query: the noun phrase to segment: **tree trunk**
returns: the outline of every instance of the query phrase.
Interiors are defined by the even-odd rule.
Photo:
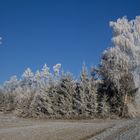
[[[122,112],[121,115],[123,117],[125,117],[127,112],[126,113],[128,100],[128,95],[126,93],[124,97]]]

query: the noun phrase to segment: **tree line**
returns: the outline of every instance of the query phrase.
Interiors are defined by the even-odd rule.
[[[61,70],[61,64],[56,64],[53,68],[53,72],[50,72],[50,68],[45,64],[41,70],[36,71],[34,74],[31,69],[27,68],[19,80],[16,76],[13,76],[1,86],[0,91],[0,110],[4,112],[13,112],[19,116],[26,117],[62,118],[70,119],[89,118],[128,117],[135,117],[139,115],[140,111],[140,94],[139,90],[140,82],[140,17],[138,16],[133,20],[129,21],[126,17],[120,18],[115,22],[110,21],[110,27],[113,29],[112,46],[104,51],[101,58],[100,64],[96,67],[92,67],[90,71],[83,65],[79,78],[74,79],[71,73],[68,73]]]

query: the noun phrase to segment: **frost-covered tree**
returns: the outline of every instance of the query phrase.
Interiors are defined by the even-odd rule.
[[[87,112],[87,105],[88,101],[87,101],[89,96],[90,100],[91,99],[88,94],[90,94],[89,91],[89,78],[88,71],[85,65],[85,63],[82,68],[82,71],[80,77],[80,89],[79,87],[80,91],[80,95],[79,93],[81,105],[80,109],[81,107],[81,114],[86,116],[87,115],[89,114],[86,114]],[[91,103],[90,105],[92,105]]]
[[[29,107],[30,109],[30,105],[36,90],[37,90],[36,82],[34,73],[32,71],[30,68],[27,68],[22,75],[22,76],[19,82],[18,87],[15,91],[16,96],[15,99],[16,106],[15,113],[20,116],[20,115],[26,117],[24,116],[28,116],[30,112]]]
[[[53,67],[53,68],[55,75],[59,75],[59,73],[61,68],[61,64],[59,63],[54,66]]]
[[[34,75],[31,69],[29,68],[27,68],[23,74],[22,77],[26,79],[32,79]]]
[[[31,113],[30,106],[35,94],[35,90],[32,89],[32,88],[25,86],[21,87],[18,87],[15,92],[16,93],[15,102],[16,106],[15,113],[19,116],[25,117],[30,116]]]
[[[36,91],[31,102],[30,107],[30,116],[35,117],[42,117],[51,118],[54,112],[52,109],[52,101],[50,100],[49,93],[49,89],[45,90],[44,92],[44,90]]]
[[[48,89],[49,80],[51,76],[51,74],[49,70],[51,69],[46,65],[48,64],[44,64],[44,65],[41,71],[37,70],[35,74],[35,80],[37,84],[36,87],[37,85],[39,89],[40,87],[43,91],[44,88],[44,91],[47,87]]]
[[[38,71],[34,75],[30,69],[28,69],[24,72],[24,76],[21,83],[23,83],[22,90],[24,94],[20,97],[22,102],[18,102],[18,109],[19,115],[25,116],[28,115],[34,117],[48,117],[46,118],[52,117],[56,117],[57,112],[56,114],[55,110],[52,110],[54,105],[54,100],[56,104],[58,102],[54,99],[57,98],[56,91],[56,87],[59,81],[59,75],[60,67],[56,65],[55,69],[57,69],[57,76],[55,72],[55,74],[50,73],[50,68],[45,64],[41,70],[42,71],[36,70]],[[59,72],[58,70],[59,68]]]
[[[101,111],[99,115],[104,118],[109,117],[110,117],[110,105],[108,103],[108,96],[107,95],[103,95],[103,97],[101,103],[99,104],[99,108]]]
[[[123,19],[118,19],[117,22],[110,22],[110,26],[112,27],[114,36],[113,37],[112,39],[114,46],[118,46],[123,53],[127,58],[129,63],[129,68],[132,73],[134,77],[134,81],[136,86],[139,87],[140,85],[140,16],[137,16],[134,20],[128,21],[126,17],[122,18]]]
[[[79,86],[79,92],[76,92],[76,98],[79,103],[79,108],[78,106],[79,112],[80,115],[81,113],[81,116],[86,117],[95,117],[98,111],[97,110],[98,105],[97,100],[97,96],[96,92],[95,81],[90,77],[89,76],[88,71],[84,63],[80,77]]]
[[[135,94],[136,90],[140,85],[140,56],[140,17],[136,17],[136,19],[129,21],[128,21],[126,17],[121,18],[123,19],[119,19],[115,22],[110,22],[110,26],[112,27],[113,31],[113,36],[112,41],[113,47],[111,48],[106,50],[103,54],[100,67],[100,73],[102,77],[102,80],[104,80],[105,92],[109,94],[110,94],[110,102],[113,108],[116,108],[121,114],[122,115],[127,115],[123,113],[125,109],[126,113],[127,113],[127,104],[132,103],[132,99],[135,98]]]
[[[41,72],[38,70],[37,70],[35,74],[35,80],[39,82],[41,80],[42,76]]]
[[[46,65],[48,64],[44,64],[44,65],[41,72],[41,77],[44,78],[48,78],[50,75],[50,68]]]
[[[34,78],[34,74],[30,68],[27,68],[22,75],[22,82],[21,83],[23,86],[30,87],[33,85]]]
[[[1,89],[2,96],[1,96],[2,98],[1,107],[2,105],[5,111],[10,111],[15,109],[16,108],[15,99],[16,96],[15,91],[18,87],[19,85],[19,81],[16,76],[12,76],[9,81],[6,81]]]
[[[70,73],[63,73],[57,86],[56,85],[56,90],[54,98],[53,97],[54,102],[53,107],[54,107],[54,111],[59,113],[57,115],[57,116],[63,118],[61,117],[66,118],[70,118],[74,117],[74,115],[76,116],[75,110],[76,111],[74,107],[73,109],[73,99],[74,101],[73,97],[75,93],[75,81]]]
[[[3,88],[5,91],[3,92],[8,93],[13,93],[18,86],[19,82],[17,78],[17,76],[13,75],[15,76],[12,76],[9,80],[4,83]]]
[[[45,117],[50,118],[51,115],[52,117],[53,111],[51,108],[52,106],[51,101],[49,97],[49,93],[50,89],[53,84],[51,86],[50,82],[49,82],[52,77],[52,74],[50,73],[50,69],[47,65],[46,63],[41,70],[42,71],[37,70],[36,75],[35,73],[36,85],[37,89],[36,90],[33,98],[30,105],[30,116],[35,117]]]

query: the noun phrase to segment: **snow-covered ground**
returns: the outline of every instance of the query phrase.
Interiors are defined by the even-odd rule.
[[[63,120],[46,120],[28,119],[18,118],[11,114],[4,114],[0,113],[0,140],[28,140],[26,139],[35,140],[88,140],[88,139],[92,140],[96,139],[101,140],[101,139],[106,140],[120,139],[124,140],[124,139],[128,140],[132,138],[135,138],[135,136],[140,138],[140,136],[138,136],[140,128],[140,123],[138,123],[138,120],[86,120],[69,120],[71,121]]]

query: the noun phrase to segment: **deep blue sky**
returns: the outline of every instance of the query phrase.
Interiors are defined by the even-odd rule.
[[[120,17],[125,16],[132,20],[136,15],[140,15],[140,0],[62,0],[0,0],[0,34],[3,38],[3,43],[0,48],[0,83],[6,80],[13,75],[21,75],[25,68],[30,67],[34,71],[41,68],[44,63],[46,63],[51,67],[57,63],[61,63],[65,71],[71,71],[76,77],[79,73],[83,62],[89,67],[93,65],[98,65],[102,52],[105,48],[110,47],[111,31],[109,27],[109,20],[115,20]]]

